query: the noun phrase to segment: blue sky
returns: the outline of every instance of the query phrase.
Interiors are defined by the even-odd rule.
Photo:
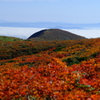
[[[59,22],[76,23],[100,23],[100,0],[0,0],[0,20],[2,20],[12,22]]]

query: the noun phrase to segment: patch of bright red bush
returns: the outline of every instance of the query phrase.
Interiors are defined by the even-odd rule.
[[[41,64],[36,65],[38,66],[29,67],[29,65],[18,66],[20,65],[18,64],[23,62],[21,61],[9,63],[5,65],[0,66],[1,67],[0,74],[0,98],[3,100],[9,100],[18,98],[22,98],[22,100],[26,99],[24,98],[28,99],[29,96],[32,96],[32,98],[37,98],[37,100],[49,100],[47,99],[56,100],[99,100],[100,96],[100,66],[99,68],[100,62],[100,58],[91,59],[87,61],[85,61],[80,64],[75,64],[70,67],[67,66],[62,62],[58,59],[47,55],[40,57],[38,57],[34,58],[33,56],[30,56],[30,58],[25,58],[27,62],[29,59],[29,63],[33,59],[33,61],[37,59],[38,64],[40,60]],[[41,63],[42,59],[46,63]],[[24,61],[23,61],[24,63],[26,62]],[[17,60],[20,58],[16,59]]]

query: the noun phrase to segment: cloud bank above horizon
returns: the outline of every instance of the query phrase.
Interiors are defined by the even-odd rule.
[[[15,37],[19,38],[26,39],[29,37],[30,37],[30,35],[34,34],[34,33],[44,29],[47,29],[45,28],[23,28],[9,27],[0,27],[0,36],[8,36]],[[99,37],[100,39],[100,29],[90,29],[86,30],[76,29],[63,29],[65,30],[73,33],[78,35],[83,36],[87,38],[98,38]]]
[[[23,28],[9,27],[0,27],[0,36],[8,36],[20,38],[22,39],[26,39],[31,35],[36,32],[40,30],[44,29],[46,28]]]

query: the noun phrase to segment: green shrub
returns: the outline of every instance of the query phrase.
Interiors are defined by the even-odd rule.
[[[74,64],[78,64],[82,62],[80,61],[84,61],[87,60],[87,57],[75,57],[71,58],[63,59],[62,61],[67,63],[69,67],[70,66]]]

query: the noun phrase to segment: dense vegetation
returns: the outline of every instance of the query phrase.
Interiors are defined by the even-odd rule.
[[[0,95],[0,99],[3,100],[100,100],[100,40],[99,38],[97,39],[89,39],[79,40],[57,41],[30,41],[28,40],[8,42],[0,42]]]

